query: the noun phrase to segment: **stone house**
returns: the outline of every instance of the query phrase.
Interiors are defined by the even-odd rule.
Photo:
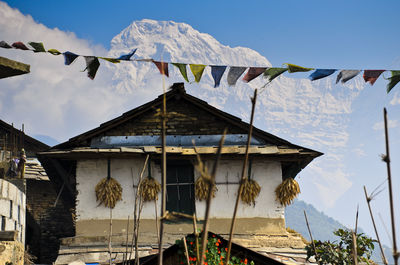
[[[118,202],[112,213],[113,219],[112,224],[114,251],[118,253],[118,245],[123,252],[128,215],[132,221],[134,198],[140,172],[143,166],[146,155],[150,155],[150,165],[145,174],[153,177],[161,183],[161,128],[159,116],[163,94],[154,100],[136,108],[89,131],[81,134],[44,152],[38,153],[38,157],[61,197],[65,206],[72,209],[75,223],[74,238],[63,239],[59,254],[59,263],[60,257],[79,253],[78,246],[95,246],[98,251],[107,251],[107,244],[110,210],[96,203],[95,188],[96,184],[107,175],[107,166],[109,160],[111,176],[117,180],[123,188],[122,201]],[[166,95],[168,118],[166,130],[167,152],[167,210],[196,215],[201,220],[204,216],[205,202],[195,199],[194,182],[200,175],[194,168],[197,151],[210,169],[214,160],[219,140],[223,131],[227,127],[227,135],[219,168],[216,177],[217,192],[212,204],[210,230],[223,236],[228,234],[242,167],[249,125],[238,118],[220,110],[195,97],[187,94],[182,83],[173,85]],[[238,210],[235,232],[236,242],[249,246],[289,246],[299,243],[300,239],[290,239],[285,227],[284,207],[275,200],[274,190],[285,178],[293,178],[315,158],[323,154],[297,145],[254,127],[249,154],[250,159],[249,168],[249,176],[258,182],[261,188],[255,207],[241,204]],[[143,251],[143,255],[150,253],[157,241],[155,209],[161,209],[159,200],[155,203],[145,203],[141,215],[140,236],[139,241],[142,247],[148,246],[148,251]],[[167,243],[172,243],[178,238],[193,231],[191,222],[167,223],[165,228]],[[102,259],[101,255],[88,257],[82,254],[80,258],[88,262]],[[100,250],[99,242],[103,242],[104,249]],[[193,139],[196,145],[196,151],[193,145]]]

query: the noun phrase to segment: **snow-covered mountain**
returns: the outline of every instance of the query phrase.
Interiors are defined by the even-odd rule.
[[[306,172],[307,176],[306,181],[310,189],[319,191],[320,199],[328,206],[351,186],[351,181],[347,179],[338,150],[345,148],[348,140],[347,124],[353,100],[363,88],[363,83],[359,78],[349,82],[346,86],[335,85],[331,78],[327,78],[312,82],[300,74],[285,74],[260,91],[257,104],[255,126],[301,145],[329,153],[311,164]],[[134,48],[138,49],[134,58],[161,60],[168,62],[238,66],[272,66],[268,59],[251,49],[242,47],[230,47],[222,44],[208,34],[199,32],[187,24],[168,21],[145,20],[134,22],[112,39],[109,55],[115,57],[129,52]],[[226,80],[227,70],[218,88],[213,88],[214,82],[211,76],[211,68],[207,67],[200,82],[185,83],[187,92],[248,122],[250,109],[250,98],[254,88],[261,88],[266,82],[261,76],[248,83],[243,82],[239,79],[235,87],[228,87]],[[112,69],[114,86],[118,92],[137,95],[132,105],[138,105],[152,99],[162,92],[163,79],[155,65],[150,62],[136,62],[134,63],[106,64]],[[166,87],[175,82],[184,82],[183,78],[176,67],[169,65],[170,78],[165,78]],[[195,80],[187,66],[189,80]],[[330,190],[328,199],[326,189]]]

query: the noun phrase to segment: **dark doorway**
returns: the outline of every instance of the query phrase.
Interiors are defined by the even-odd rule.
[[[194,169],[192,164],[188,161],[167,161],[167,201],[166,206],[167,210],[171,212],[173,211],[187,214],[192,215],[195,211],[195,205],[194,182]]]

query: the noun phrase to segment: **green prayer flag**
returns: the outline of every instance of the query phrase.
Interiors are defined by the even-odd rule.
[[[263,74],[264,78],[267,78],[269,82],[270,82],[277,77],[289,69],[287,68],[280,68],[273,67],[266,69]]]
[[[207,65],[197,64],[190,64],[190,68],[192,72],[193,76],[194,74],[195,80],[196,82],[200,82],[200,80],[204,71],[204,70],[206,66]]]
[[[112,63],[120,63],[120,60],[119,60],[115,58],[110,58],[102,57],[98,57],[98,58],[108,61]]]
[[[172,65],[176,66],[179,70],[184,79],[188,82],[189,82],[187,74],[186,65],[187,64],[177,63],[172,63]]]
[[[28,43],[34,50],[34,52],[46,52],[45,48],[44,47],[43,43],[39,42],[40,43],[36,42],[28,42]]]
[[[387,93],[389,93],[394,86],[398,83],[400,82],[400,71],[396,70],[398,71],[391,71],[392,75],[388,80],[390,80],[389,84],[387,86]]]
[[[50,53],[53,55],[59,55],[62,53],[55,49],[50,49],[46,51]]]
[[[285,65],[289,66],[288,67],[288,71],[289,73],[300,72],[307,72],[315,69],[313,68],[308,68],[292,64],[286,63]]]

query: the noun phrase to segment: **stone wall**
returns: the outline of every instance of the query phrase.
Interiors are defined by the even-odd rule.
[[[56,260],[60,244],[60,238],[74,236],[75,232],[74,224],[71,212],[65,208],[60,197],[55,207],[54,204],[57,198],[57,194],[54,189],[51,182],[47,180],[39,180],[29,179],[27,182],[27,243],[30,252],[38,258],[37,262],[42,263],[50,263]]]

